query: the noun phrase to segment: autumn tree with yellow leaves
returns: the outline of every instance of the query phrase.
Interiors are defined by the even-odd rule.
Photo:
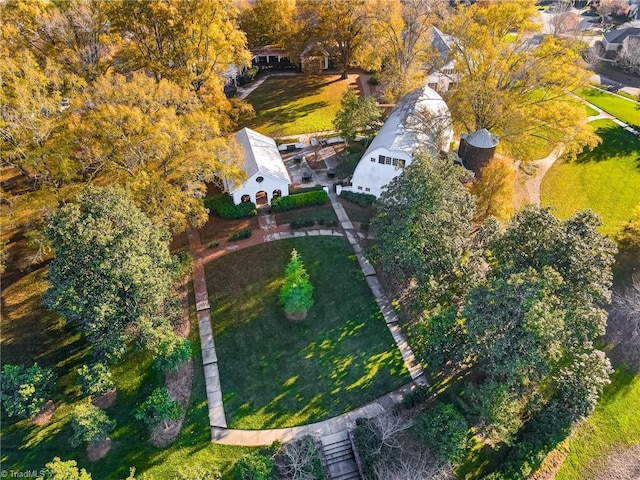
[[[205,181],[240,180],[242,151],[230,135],[240,117],[251,110],[238,102],[227,99],[223,91],[223,74],[231,63],[248,63],[244,34],[236,26],[236,11],[231,0],[121,2],[106,2],[99,0],[76,0],[62,3],[11,1],[2,4],[3,21],[0,48],[0,71],[3,81],[1,97],[3,108],[0,126],[3,165],[16,168],[35,191],[52,190],[64,202],[87,184],[118,184],[128,189],[138,205],[155,220],[163,223],[176,233],[190,225],[202,225],[208,214],[201,201],[206,189]]]
[[[521,160],[532,160],[540,157],[540,151],[531,145],[541,141],[550,145],[566,144],[565,153],[570,156],[576,155],[585,147],[593,147],[600,141],[587,121],[584,107],[571,96],[571,92],[588,84],[589,73],[580,66],[580,57],[565,40],[550,36],[536,37],[541,27],[533,19],[537,14],[535,0],[516,0],[492,1],[486,0],[467,7],[459,7],[447,25],[447,33],[453,37],[453,57],[455,61],[455,86],[445,98],[451,110],[454,121],[459,130],[471,132],[484,128],[501,137],[501,150]]]

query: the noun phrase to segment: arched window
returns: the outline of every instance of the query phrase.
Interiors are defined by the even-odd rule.
[[[247,203],[251,201],[251,199],[250,195],[246,194],[243,194],[245,195],[242,195],[241,200],[242,203]]]

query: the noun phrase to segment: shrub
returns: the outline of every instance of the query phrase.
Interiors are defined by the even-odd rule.
[[[439,454],[445,458],[453,462],[460,460],[465,453],[468,447],[468,434],[470,426],[464,416],[458,411],[454,405],[446,403],[436,403],[433,408],[422,412],[415,428],[415,432],[421,440],[428,444]]]
[[[153,365],[155,369],[159,370],[165,373],[176,371],[180,365],[190,359],[192,354],[192,343],[185,339],[181,339],[176,337],[173,337],[168,340],[160,344],[158,353]]]
[[[401,402],[400,407],[402,409],[410,409],[423,404],[427,402],[433,395],[432,387],[428,385],[419,385],[408,393]]]
[[[314,226],[315,222],[315,220],[311,219],[297,219],[290,222],[290,228],[293,229],[297,229],[312,226]]]
[[[297,251],[294,249],[291,254],[291,258],[289,263],[286,268],[286,277],[283,285],[280,291],[280,300],[284,307],[286,315],[304,315],[313,306],[313,287],[311,284],[307,273]]]
[[[361,461],[365,478],[375,478],[374,474],[377,463],[381,460],[380,449],[381,442],[374,424],[368,419],[361,418],[356,420],[356,426],[352,433],[357,452]]]
[[[278,198],[272,200],[271,210],[274,212],[278,212],[300,208],[307,206],[317,205],[321,205],[325,203],[329,200],[328,194],[323,190],[312,190],[314,191],[305,192]]]
[[[232,234],[228,239],[229,241],[233,241],[250,238],[252,235],[252,228],[248,227]]]
[[[271,480],[273,475],[274,465],[272,458],[263,454],[254,452],[243,456],[234,465],[233,470],[234,480]]]
[[[5,365],[2,370],[1,395],[2,403],[8,415],[23,418],[32,418],[43,408],[52,390],[54,379],[54,373],[49,369],[43,369],[37,363],[28,368],[21,365]]]
[[[380,81],[380,77],[378,73],[374,73],[368,80],[368,83],[373,86],[375,86],[379,85]]]
[[[135,418],[142,421],[151,428],[164,421],[165,428],[168,427],[167,420],[174,420],[180,417],[181,413],[181,408],[179,404],[171,399],[166,388],[160,387],[155,389],[147,399],[138,409],[135,414]]]
[[[43,480],[92,480],[92,476],[83,468],[79,469],[75,460],[62,461],[59,457],[55,457],[52,461],[47,463],[43,471]]]
[[[188,467],[181,467],[176,473],[173,478],[175,480],[219,480],[223,477],[220,471],[216,466],[193,465]]]
[[[274,459],[275,467],[279,474],[279,478],[295,480],[324,480],[322,466],[319,452],[316,444],[311,436],[307,436],[297,441],[288,443],[278,450]]]
[[[235,205],[231,196],[226,194],[209,197],[204,198],[204,205],[209,211],[214,213],[223,218],[232,219],[238,219],[250,217],[258,215],[256,205],[252,202],[246,202]]]
[[[324,191],[324,187],[321,185],[313,185],[315,186],[305,187],[290,187],[289,190],[289,195],[296,195],[300,193],[305,193],[313,191]]]
[[[84,403],[75,407],[71,419],[71,426],[73,434],[68,441],[74,448],[84,442],[90,442],[104,440],[115,427],[115,421],[109,419],[105,412],[97,407],[89,403]]]
[[[185,278],[191,275],[193,267],[194,262],[194,258],[190,255],[186,248],[182,248],[175,255],[175,257],[177,264],[176,266],[179,278]]]
[[[90,397],[97,398],[109,392],[114,390],[116,386],[112,379],[111,374],[107,366],[102,363],[97,363],[90,366],[84,365],[77,370],[78,374],[78,379],[79,385],[83,394]]]
[[[373,195],[354,192],[344,190],[340,193],[340,197],[364,207],[372,205],[378,199]]]

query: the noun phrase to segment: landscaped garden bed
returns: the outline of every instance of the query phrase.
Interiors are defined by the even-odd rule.
[[[555,207],[555,213],[562,218],[567,218],[578,210],[591,208],[600,216],[604,223],[600,230],[604,233],[611,234],[617,233],[624,223],[631,219],[634,211],[640,204],[640,171],[637,160],[640,156],[640,140],[610,120],[596,120],[593,124],[604,141],[592,151],[585,151],[573,162],[559,161],[549,170],[542,181],[541,192],[542,205]]]
[[[210,297],[211,311],[226,417],[230,427],[254,429],[294,426],[326,419],[349,411],[388,393],[410,380],[401,357],[347,241],[341,238],[313,237],[270,242],[227,255],[207,265],[206,271]],[[286,319],[282,306],[278,302],[278,293],[284,279],[284,271],[293,248],[299,252],[314,288],[314,304],[304,321],[293,323]]]

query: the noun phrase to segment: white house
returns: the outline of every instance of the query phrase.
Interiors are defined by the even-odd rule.
[[[410,165],[414,153],[419,149],[426,149],[434,156],[443,151],[448,151],[453,135],[450,112],[442,97],[431,88],[425,86],[405,95],[395,107],[357,165],[352,178],[351,185],[342,189],[360,193],[366,193],[379,197],[388,183],[402,172],[404,167]]]
[[[288,189],[291,179],[279,153],[276,142],[272,139],[248,128],[244,128],[235,134],[235,138],[244,150],[244,168],[247,178],[240,186],[236,187],[227,184],[227,189],[232,196],[235,204],[251,201],[258,205],[269,204],[273,198],[288,195]]]

